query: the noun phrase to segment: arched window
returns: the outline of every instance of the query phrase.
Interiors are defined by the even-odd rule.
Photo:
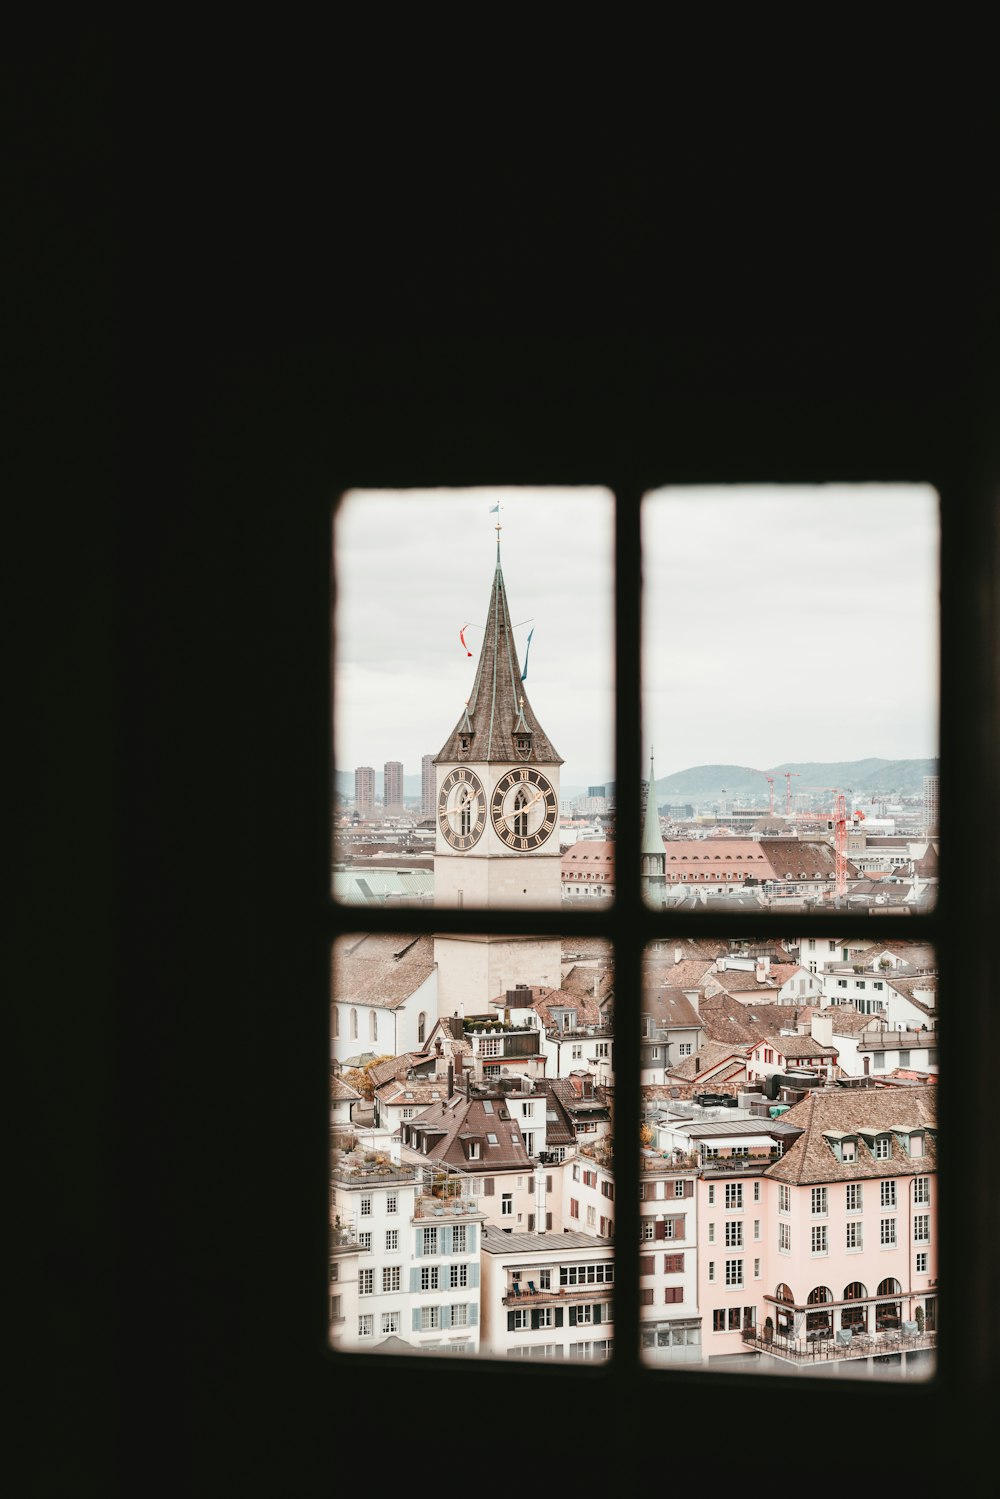
[[[894,1299],[876,1301],[875,1313],[876,1317],[876,1330],[899,1329],[901,1322],[901,1301]],[[877,1297],[895,1298],[901,1295],[901,1285],[897,1279],[890,1277],[880,1282],[876,1293]]]
[[[339,1007],[334,1004],[333,1009],[332,1023],[333,1025],[333,1035],[334,1039],[338,1039],[340,1034],[339,1015]]]
[[[779,1332],[786,1335],[791,1335],[793,1328],[793,1316],[794,1296],[789,1286],[781,1282],[776,1289],[775,1298],[778,1303],[776,1323]]]
[[[841,1328],[856,1333],[865,1333],[868,1329],[868,1305],[853,1305],[842,1308],[841,1315]],[[865,1284],[858,1282],[852,1282],[844,1288],[843,1300],[849,1302],[863,1302],[867,1296]]]
[[[527,835],[528,827],[528,821],[525,809],[527,805],[527,796],[522,788],[516,795],[514,804],[516,814],[514,820],[514,835],[523,837]]]
[[[470,791],[466,790],[463,794],[460,804],[460,813],[459,822],[461,835],[468,835],[471,831],[471,812],[472,796]]]
[[[422,1043],[426,1038],[425,1034],[426,1030],[426,1012],[420,1012],[417,1025],[417,1037],[418,1043]]]
[[[358,1039],[358,1019],[357,1010],[352,1008],[350,1015],[350,1031],[351,1039]]]
[[[373,1009],[369,1014],[369,1026],[370,1040],[374,1041],[377,1040],[377,1014]]]
[[[810,1333],[828,1335],[832,1333],[832,1314],[830,1310],[812,1310],[807,1313],[806,1320],[806,1331],[807,1339]],[[833,1300],[832,1293],[828,1287],[820,1286],[814,1288],[809,1294],[807,1301],[808,1306],[814,1308],[822,1307]]]

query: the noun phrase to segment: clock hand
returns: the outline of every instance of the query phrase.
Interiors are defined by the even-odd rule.
[[[538,802],[544,799],[544,794],[538,791],[532,800],[508,813],[503,814],[502,820],[509,821],[518,816],[522,815],[532,808]]]

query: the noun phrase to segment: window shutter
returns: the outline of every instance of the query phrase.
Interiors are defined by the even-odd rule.
[[[577,1309],[574,1305],[569,1308],[569,1326],[575,1326],[577,1323]]]
[[[420,1271],[416,1268],[411,1268],[410,1281],[410,1289],[411,1293],[420,1291]]]
[[[468,1248],[470,1253],[476,1253],[477,1249],[477,1226],[474,1224],[468,1226]]]
[[[452,1231],[450,1226],[442,1226],[439,1230],[439,1235],[440,1247],[439,1252],[444,1255],[449,1255],[452,1251]]]
[[[593,1309],[593,1320],[595,1324],[599,1324],[602,1320],[603,1308],[601,1303],[595,1303]]]
[[[451,1309],[450,1305],[445,1305],[440,1308],[440,1326],[443,1328],[449,1328],[451,1325]]]
[[[414,1234],[415,1248],[415,1254],[420,1257],[423,1253],[423,1230],[419,1230]]]
[[[528,1183],[527,1185],[529,1193],[533,1193],[535,1189],[535,1179],[534,1175],[530,1175],[528,1179]]]
[[[646,1275],[655,1273],[655,1259],[652,1255],[640,1257],[639,1268],[640,1275]]]
[[[414,1308],[412,1314],[412,1330],[416,1332],[421,1330],[420,1329],[421,1316],[419,1308]]]
[[[555,1327],[562,1327],[564,1320],[564,1313],[562,1308],[557,1307],[555,1310]]]
[[[684,1180],[684,1197],[693,1197],[694,1193],[694,1183],[693,1179],[689,1178]]]
[[[468,1307],[467,1321],[469,1326],[476,1326],[478,1322],[478,1303],[470,1303]]]
[[[470,1287],[478,1288],[480,1281],[480,1270],[478,1262],[474,1262],[469,1267],[468,1279]]]
[[[527,1227],[529,1232],[534,1231],[535,1223],[535,1215],[529,1212],[528,1216]]]
[[[509,1311],[507,1315],[507,1325],[508,1331],[515,1331],[515,1315],[513,1311]]]
[[[553,1217],[551,1212],[546,1212],[546,1225],[547,1229],[551,1230],[553,1221]]]
[[[654,1240],[661,1240],[665,1239],[666,1235],[665,1223],[661,1220],[655,1222],[654,1229]]]
[[[531,1319],[531,1327],[533,1330],[537,1330],[539,1326],[539,1312],[537,1309],[531,1311],[530,1315]]]
[[[495,1195],[495,1184],[493,1178],[484,1178],[484,1195]]]

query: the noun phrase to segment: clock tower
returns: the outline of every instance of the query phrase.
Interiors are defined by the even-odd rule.
[[[557,910],[561,899],[561,877],[559,775],[562,761],[538,721],[524,690],[501,565],[498,533],[496,563],[483,640],[472,689],[458,721],[435,759],[437,785],[435,861],[435,904],[444,908]],[[474,936],[436,936],[440,1013],[473,1013],[518,982],[559,987],[561,945],[557,939]]]

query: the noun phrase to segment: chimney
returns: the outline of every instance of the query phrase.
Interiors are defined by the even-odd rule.
[[[695,1056],[694,1060],[695,1068],[695,1072],[699,1073],[701,1069],[701,1061],[699,1056]]]
[[[765,983],[769,975],[770,963],[770,957],[759,957],[756,962],[755,975],[758,983]]]
[[[811,1037],[822,1045],[832,1046],[832,1017],[828,1015],[813,1014],[811,1018]]]
[[[454,1090],[454,1068],[449,1061],[447,1076],[448,1081],[447,1088],[447,1095],[449,1099],[453,1096]]]

